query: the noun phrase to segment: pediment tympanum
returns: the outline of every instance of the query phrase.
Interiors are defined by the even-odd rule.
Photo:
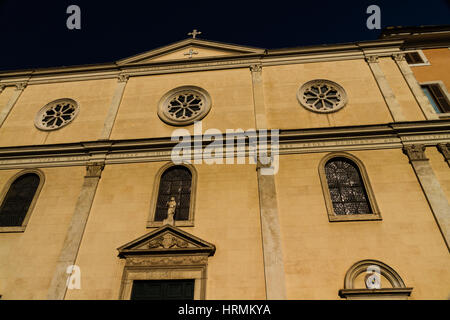
[[[266,50],[258,48],[223,43],[200,39],[186,39],[163,47],[152,50],[127,58],[117,61],[117,65],[133,65],[165,61],[190,60],[200,58],[230,57],[252,54],[262,54]]]
[[[215,246],[178,228],[171,225],[165,225],[158,229],[130,242],[118,248],[119,253],[119,257],[124,258],[131,256],[152,255],[168,255],[191,254],[203,254],[207,256],[212,256],[215,252]]]

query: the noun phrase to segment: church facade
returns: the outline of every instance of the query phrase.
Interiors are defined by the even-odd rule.
[[[446,299],[450,297],[450,107],[449,87],[450,31],[425,30],[417,35],[392,32],[379,40],[345,44],[269,50],[200,39],[196,30],[187,39],[109,64],[0,72],[0,299],[91,299],[252,299]],[[181,148],[182,157],[173,156]]]

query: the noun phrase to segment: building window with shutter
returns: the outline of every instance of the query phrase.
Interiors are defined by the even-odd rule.
[[[410,66],[423,66],[430,65],[430,63],[421,49],[416,51],[410,52],[405,53],[405,58],[407,62]]]
[[[193,226],[194,208],[195,203],[196,175],[195,169],[189,165],[174,165],[170,163],[161,168],[158,172],[156,176],[153,192],[150,215],[147,223],[147,227],[160,227],[168,217],[169,201],[175,201],[175,212],[173,218],[176,226]]]
[[[381,220],[381,216],[375,201],[375,198],[369,182],[368,177],[362,162],[350,154],[343,152],[338,152],[327,155],[320,163],[319,171],[327,209],[330,222],[337,221],[368,220]]]
[[[421,84],[421,87],[425,95],[426,95],[434,109],[435,109],[436,113],[450,113],[450,99],[444,84],[440,81],[438,82],[433,82],[425,83]]]
[[[6,186],[0,196],[1,201],[0,208],[0,232],[23,232],[27,224],[41,188],[43,184],[43,174],[37,170],[25,170],[14,176]]]

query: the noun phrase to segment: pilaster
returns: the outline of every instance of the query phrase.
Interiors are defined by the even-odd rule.
[[[2,126],[8,116],[15,105],[20,96],[25,89],[28,83],[24,82],[20,82],[20,83],[15,84],[16,89],[6,105],[0,112],[0,127]],[[0,92],[4,89],[0,88]]]
[[[450,168],[450,143],[441,143],[437,145],[438,150],[441,152]]]
[[[390,112],[394,121],[398,122],[406,120],[401,109],[401,107],[394,94],[379,64],[378,57],[379,56],[373,55],[365,57],[368,64],[372,72],[380,90],[384,98]]]
[[[282,250],[281,233],[278,212],[277,193],[274,175],[268,175],[262,174],[261,170],[265,167],[271,167],[271,162],[264,166],[258,159],[257,166],[258,191],[259,197],[261,226],[263,249],[266,291],[266,298],[269,300],[282,300],[287,298],[286,293],[284,264]],[[267,129],[267,123],[265,111],[262,77],[262,66],[258,64],[250,67],[252,78],[256,129]]]
[[[124,92],[127,83],[130,75],[125,74],[121,74],[118,78],[118,82],[111,102],[108,114],[105,120],[104,126],[100,136],[100,140],[109,140],[112,130],[118,111]]]
[[[267,122],[265,112],[264,96],[263,92],[262,73],[262,65],[258,64],[250,66],[252,77],[253,96],[256,127],[258,129],[267,129]]]
[[[412,71],[405,58],[405,53],[397,53],[392,56],[409,87],[421,109],[426,119],[429,120],[437,119],[439,118],[430,103],[428,99],[423,92]]]
[[[69,275],[66,273],[69,266],[75,265],[78,252],[80,246],[91,208],[104,165],[102,162],[96,162],[86,166],[86,173],[82,187],[75,208],[58,261],[55,272],[52,279],[48,293],[47,299],[52,300],[64,300],[67,289],[67,280]]]
[[[450,205],[432,168],[429,163],[429,159],[425,156],[425,145],[405,145],[403,148],[403,152],[407,155],[428,202],[431,210],[449,251],[450,251]]]

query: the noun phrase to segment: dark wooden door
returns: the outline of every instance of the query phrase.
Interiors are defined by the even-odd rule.
[[[186,280],[137,280],[133,281],[133,284],[131,296],[131,300],[193,300],[194,296],[194,280]]]

